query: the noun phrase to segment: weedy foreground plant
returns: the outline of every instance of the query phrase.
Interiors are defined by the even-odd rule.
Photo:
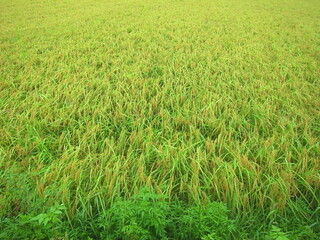
[[[251,0],[125,0],[68,0],[56,1],[24,0],[8,1],[0,0],[0,207],[1,231],[13,239],[17,231],[14,225],[31,229],[34,238],[66,237],[75,238],[102,238],[102,232],[119,239],[150,238],[190,238],[217,239],[221,238],[248,239],[282,238],[297,239],[316,239],[319,235],[319,192],[320,80],[319,18],[320,4],[318,0],[255,1]],[[64,210],[55,217],[60,220],[48,228],[41,222],[30,220],[37,216],[50,215],[52,206],[65,206]],[[167,200],[154,202],[132,200],[143,187]],[[160,225],[141,218],[144,207],[156,215]],[[216,211],[230,210],[226,217],[215,219]],[[228,219],[234,222],[228,227],[214,224]],[[103,222],[112,216],[115,232],[109,232],[111,222]],[[178,227],[175,231],[167,227],[169,222]],[[213,214],[208,217],[202,210],[206,209]],[[176,232],[182,232],[179,236],[171,235]],[[59,226],[67,229],[64,233]],[[220,202],[226,205],[220,208]]]

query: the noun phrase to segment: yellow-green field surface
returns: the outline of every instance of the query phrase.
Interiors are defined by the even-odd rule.
[[[320,233],[320,0],[73,0],[0,0],[0,239],[195,239],[209,240],[232,239],[318,239]]]

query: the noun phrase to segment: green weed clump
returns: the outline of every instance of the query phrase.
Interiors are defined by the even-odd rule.
[[[95,223],[96,219],[113,217],[124,226],[111,233],[115,238],[163,238],[173,232],[184,231],[185,237],[210,239],[223,238],[233,228],[219,227],[214,222],[229,222],[224,218],[211,219],[202,209],[217,217],[216,211],[224,211],[221,203],[229,209],[238,230],[232,233],[234,239],[264,239],[266,235],[283,237],[283,233],[290,239],[312,239],[319,234],[320,160],[320,82],[319,19],[320,1],[316,0],[267,0],[64,0],[60,1],[42,0],[0,0],[0,220],[40,230],[45,238],[42,223],[30,220],[40,214],[47,214],[54,204],[66,206],[60,221],[74,228],[73,233],[82,238],[99,236],[99,232],[109,231],[109,223]],[[142,202],[132,199],[143,187],[163,197],[167,200],[147,201],[151,213],[156,214],[163,223],[155,228],[155,223],[141,220]],[[177,219],[168,211],[177,201],[176,210],[183,202],[189,211],[180,210]],[[168,220],[179,223],[176,231],[167,230]],[[132,215],[118,217],[115,205]],[[188,231],[188,225],[196,229]]]
[[[35,216],[31,214],[20,214],[15,218],[11,218],[5,219],[0,222],[0,228],[1,232],[0,234],[0,238],[4,240],[9,239],[7,240],[17,239],[22,240],[35,239],[39,240],[44,239],[50,239],[60,237],[65,234],[61,218],[66,207],[56,205],[51,207],[47,213],[42,213]]]
[[[42,213],[34,216],[34,213],[25,214],[21,214],[14,218],[10,218],[0,221],[1,239],[50,239],[54,238],[73,239],[90,239],[91,237],[95,239],[143,239],[147,240],[160,239],[229,239],[235,231],[234,221],[229,218],[227,209],[223,204],[214,202],[204,206],[187,206],[181,202],[169,203],[163,196],[151,193],[145,189],[141,190],[138,195],[134,196],[127,200],[118,198],[112,206],[108,210],[97,215],[96,219],[87,222],[88,226],[83,222],[81,226],[74,222],[68,223],[64,211],[65,207],[56,205],[50,208],[47,213]],[[64,215],[64,223],[62,220]]]
[[[186,206],[182,203],[178,202],[173,203],[169,203],[161,196],[142,191],[138,195],[133,197],[128,200],[119,200],[107,211],[99,217],[98,221],[103,230],[100,230],[102,240],[106,235],[113,239],[212,239],[230,239],[232,233],[235,229],[234,222],[229,219],[226,207],[222,204],[213,202],[204,206]]]
[[[224,204],[216,202],[212,202],[202,205],[190,205],[180,201],[168,202],[165,196],[153,193],[145,189],[141,189],[138,194],[133,196],[126,200],[119,196],[112,205],[106,211],[98,212],[91,218],[79,212],[73,219],[69,219],[66,212],[67,208],[62,205],[55,204],[42,213],[35,211],[31,211],[14,217],[6,218],[0,221],[0,237],[5,240],[20,239],[89,239],[122,239],[126,240],[143,239],[147,240],[164,239],[184,239],[205,240],[250,239],[284,240],[291,239],[317,239],[317,232],[313,231],[309,224],[305,222],[299,222],[296,226],[294,222],[290,222],[291,230],[278,218],[279,222],[271,222],[269,227],[260,230],[261,224],[251,227],[253,229],[244,229],[250,227],[246,224],[242,224],[239,217],[234,218],[231,213]],[[246,221],[252,221],[253,219],[247,218]],[[287,228],[283,231],[282,227]],[[255,232],[258,228],[259,232]]]
[[[98,220],[103,231],[101,231],[101,237],[110,235],[110,239],[162,239],[166,237],[166,230],[171,224],[169,216],[170,211],[168,203],[165,201],[161,201],[158,196],[147,192],[141,192],[139,195],[135,196],[128,200],[118,199],[113,206],[100,216]]]

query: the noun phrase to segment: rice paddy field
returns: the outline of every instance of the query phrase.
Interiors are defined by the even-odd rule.
[[[320,239],[320,229],[320,0],[314,0],[59,0],[0,0],[0,239],[200,239],[204,240],[237,239]]]

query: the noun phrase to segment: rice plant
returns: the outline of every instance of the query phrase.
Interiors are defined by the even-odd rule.
[[[66,208],[63,221],[71,227],[84,226],[93,238],[98,236],[99,229],[92,219],[103,216],[121,201],[128,201],[143,188],[166,198],[164,205],[183,202],[196,212],[215,202],[220,202],[225,205],[241,230],[232,232],[234,239],[261,239],[288,231],[288,237],[300,239],[311,238],[319,234],[320,156],[319,138],[320,134],[320,17],[320,0],[287,0],[283,1],[263,0],[76,0],[22,0],[10,1],[0,0],[0,221],[9,221],[27,215],[31,217],[50,212],[50,207],[63,204]],[[145,232],[141,236],[172,236],[170,232],[162,229],[160,234]],[[219,239],[222,235],[213,233],[194,237],[207,239]],[[113,236],[125,239],[123,229]],[[136,230],[150,231],[137,224]]]

